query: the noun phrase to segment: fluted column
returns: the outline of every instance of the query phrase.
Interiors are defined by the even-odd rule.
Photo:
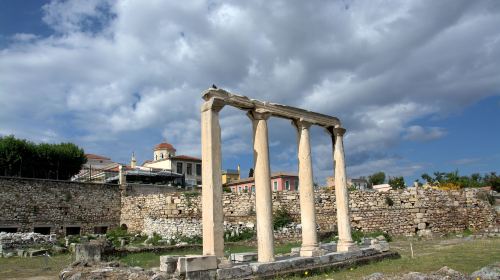
[[[318,245],[316,226],[316,220],[314,198],[314,192],[313,173],[310,143],[310,129],[311,123],[302,120],[298,120],[293,122],[297,129],[298,143],[298,162],[299,166],[298,170],[299,182],[300,207],[301,213],[302,237],[302,244],[300,252],[300,255],[305,257],[321,255]]]
[[[220,257],[224,257],[224,238],[223,211],[222,198],[221,167],[221,130],[219,122],[219,111],[224,107],[224,103],[221,99],[211,98],[202,105],[201,112],[201,127],[202,133],[201,137],[202,149],[202,209],[203,243],[203,255],[213,255]]]
[[[342,252],[360,250],[352,240],[350,223],[349,204],[349,200],[345,167],[345,159],[343,145],[343,136],[346,130],[340,127],[338,127],[329,129],[334,145],[335,184],[335,190],[337,209],[337,222],[339,238],[337,246],[337,251]]]
[[[252,121],[253,125],[254,164],[255,193],[256,201],[257,238],[258,246],[258,262],[269,262],[274,261],[274,240],[273,233],[272,210],[272,194],[271,190],[269,153],[267,120],[270,116],[270,113],[251,111],[247,114]]]

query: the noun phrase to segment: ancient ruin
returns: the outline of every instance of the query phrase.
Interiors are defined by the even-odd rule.
[[[302,245],[299,255],[307,257],[322,255],[317,239],[312,166],[309,130],[311,125],[323,126],[332,138],[336,182],[337,212],[339,239],[336,251],[343,252],[359,250],[352,240],[351,235],[343,146],[343,136],[345,132],[338,118],[283,105],[253,100],[247,97],[233,94],[221,89],[209,89],[203,93],[204,104],[201,109],[202,137],[202,152],[203,170],[202,175],[203,252],[204,256],[223,257],[224,248],[223,235],[224,228],[223,221],[222,187],[221,180],[221,130],[219,122],[219,112],[226,104],[245,111],[253,124],[253,134],[255,182],[256,210],[258,250],[258,262],[270,262],[275,260],[273,247],[272,200],[270,181],[270,169],[267,120],[272,116],[289,119],[297,129],[300,191],[300,203],[302,230]]]

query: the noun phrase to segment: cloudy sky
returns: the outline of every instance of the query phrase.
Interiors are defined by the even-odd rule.
[[[200,118],[201,92],[213,84],[230,91],[254,98],[295,106],[335,116],[341,119],[348,132],[345,140],[348,174],[352,177],[383,171],[393,176],[405,176],[408,184],[425,172],[458,170],[462,173],[500,171],[500,1],[443,0],[439,1],[220,1],[100,0],[78,1],[1,0],[0,5],[0,135],[12,135],[38,142],[74,141],[88,152],[108,156],[119,162],[127,162],[134,150],[140,162],[152,158],[152,147],[165,139],[176,147],[179,154],[200,156]],[[242,111],[225,107],[221,113],[224,168],[234,168],[239,163],[246,174],[253,163],[250,122]],[[272,171],[296,171],[296,144],[295,131],[288,121],[273,118],[269,122]],[[312,130],[314,174],[319,183],[332,173],[332,149],[330,139],[319,127]]]

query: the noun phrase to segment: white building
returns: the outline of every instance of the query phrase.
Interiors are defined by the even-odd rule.
[[[144,161],[143,167],[169,170],[176,173],[183,174],[185,178],[186,185],[193,186],[201,186],[201,171],[202,173],[201,159],[195,157],[184,155],[176,155],[176,150],[171,144],[164,142],[155,146],[153,152],[153,160]]]

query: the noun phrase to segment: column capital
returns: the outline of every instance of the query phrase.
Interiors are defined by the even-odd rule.
[[[333,138],[333,136],[337,137],[338,136],[342,137],[345,134],[346,130],[345,128],[339,127],[325,127],[325,129]]]
[[[210,110],[217,112],[219,112],[225,105],[226,104],[224,100],[219,98],[210,98],[210,99],[204,102],[201,107],[201,112],[204,112]]]
[[[301,118],[302,119],[296,119],[292,120],[292,124],[298,128],[296,129],[309,129],[312,124],[312,122],[305,120]]]
[[[268,120],[271,115],[271,113],[266,111],[254,110],[250,110],[247,112],[247,116],[253,121],[258,120]]]
[[[345,134],[346,130],[345,128],[339,127],[335,127],[334,129],[333,127],[333,132],[334,132],[336,136],[340,136],[341,137]]]

